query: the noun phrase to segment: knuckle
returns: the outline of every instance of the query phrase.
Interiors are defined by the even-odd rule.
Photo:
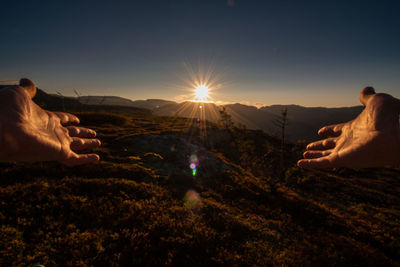
[[[72,139],[72,145],[74,146],[78,146],[78,147],[83,145],[83,140],[81,139]]]
[[[61,127],[61,130],[64,135],[69,136],[69,130],[67,128],[63,127]]]
[[[384,104],[386,104],[385,105],[390,103],[395,102],[394,98],[390,95],[383,93],[378,93],[373,95],[372,95],[370,99],[370,103],[375,105]]]
[[[50,113],[49,115],[50,119],[57,122],[58,123],[62,122],[61,121],[59,117],[53,113]]]

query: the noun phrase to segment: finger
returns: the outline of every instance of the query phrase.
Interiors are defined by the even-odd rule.
[[[79,155],[74,153],[71,157],[61,162],[64,164],[68,166],[73,166],[86,164],[96,162],[100,160],[100,159],[99,155],[95,154],[83,154]]]
[[[76,137],[87,138],[91,138],[96,137],[96,132],[93,130],[86,128],[82,127],[70,126],[69,126],[65,128],[69,129],[68,130],[70,137]]]
[[[62,124],[72,123],[79,124],[80,122],[79,118],[74,115],[69,113],[59,112],[51,112],[54,114],[58,117],[59,117]]]
[[[312,150],[311,151],[307,151],[303,153],[303,157],[306,159],[310,159],[319,158],[330,155],[333,152],[330,150],[320,151],[316,151]]]
[[[19,86],[22,87],[27,91],[31,98],[33,98],[36,94],[37,90],[35,84],[30,80],[26,78],[21,78],[19,82]]]
[[[70,146],[71,150],[76,151],[88,149],[91,149],[99,147],[101,144],[100,140],[96,139],[85,139],[76,137],[72,137],[73,141],[72,141]]]
[[[307,146],[307,150],[325,150],[334,148],[336,144],[336,138],[328,138],[323,140],[322,140],[311,143]]]
[[[336,137],[340,136],[341,132],[342,129],[345,124],[346,123],[341,123],[343,124],[339,124],[326,126],[322,128],[318,131],[318,135],[319,135],[322,137]]]
[[[333,166],[328,158],[329,157],[320,157],[322,158],[312,159],[305,159],[299,160],[297,164],[300,168],[311,169],[320,169],[331,168],[335,167]]]
[[[373,96],[375,93],[375,91],[373,87],[368,86],[363,89],[360,94],[360,101],[365,107],[367,104],[367,103],[371,96]]]

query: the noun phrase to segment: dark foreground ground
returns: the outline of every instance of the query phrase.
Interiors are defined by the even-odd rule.
[[[70,168],[54,163],[14,164],[1,164],[0,187],[0,266],[28,266],[38,263],[48,266],[129,266],[165,265],[186,266],[214,266],[218,265],[249,266],[289,265],[294,266],[334,266],[400,265],[400,171],[391,169],[361,170],[303,171],[294,166],[303,148],[303,143],[287,145],[285,149],[285,173],[281,175],[279,140],[262,132],[200,123],[183,119],[163,118],[145,114],[116,115],[101,113],[81,113],[82,123],[97,130],[103,145],[98,151],[103,160],[96,164]],[[195,174],[189,166],[194,161],[198,167]]]

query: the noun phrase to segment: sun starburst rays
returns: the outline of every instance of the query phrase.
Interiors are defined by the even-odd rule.
[[[196,102],[213,103],[216,101],[213,97],[214,92],[221,88],[223,84],[221,75],[218,72],[217,74],[215,65],[209,65],[208,68],[203,68],[200,66],[196,69],[189,64],[184,64],[187,72],[187,76],[183,79],[186,85],[186,90],[191,92],[190,96],[189,101]]]
[[[215,125],[209,122],[217,123],[220,118],[220,112],[219,107],[215,103],[217,102],[214,96],[218,95],[217,91],[226,85],[223,81],[222,76],[216,72],[215,65],[211,65],[207,68],[203,68],[199,65],[197,69],[188,64],[184,64],[186,71],[181,73],[177,74],[182,83],[173,86],[174,89],[180,89],[182,93],[176,99],[180,102],[174,112],[174,121],[188,133],[189,143],[194,139],[197,141],[207,142],[207,132],[211,132]],[[188,169],[193,177],[201,177],[203,172],[207,170],[207,164],[200,164],[200,156],[197,161],[190,159],[188,163]],[[194,155],[200,152],[196,150],[190,152]],[[188,118],[182,122],[182,117]]]
[[[218,90],[225,86],[221,74],[217,73],[215,65],[209,65],[206,69],[199,64],[197,68],[187,63],[183,63],[187,73],[183,72],[179,73],[178,76],[182,83],[174,87],[176,90],[177,86],[183,93],[178,97],[182,101],[173,115],[177,118],[180,117],[190,118],[185,123],[185,128],[189,130],[193,136],[199,136],[202,138],[206,138],[207,134],[207,130],[210,126],[209,122],[219,122],[219,107],[215,104],[216,100],[214,97],[217,93]]]

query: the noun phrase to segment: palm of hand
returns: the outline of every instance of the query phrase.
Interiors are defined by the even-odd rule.
[[[79,123],[79,119],[72,114],[57,112],[51,112],[42,109],[32,101],[28,91],[21,87],[13,87],[15,88],[3,89],[1,93],[1,100],[3,107],[7,114],[2,114],[1,123],[2,121],[3,140],[6,154],[4,160],[31,161],[37,161],[56,160],[68,165],[74,165],[83,164],[99,160],[98,155],[92,154],[78,154],[73,151],[94,148],[100,146],[100,141],[92,138],[97,134],[94,131],[84,128],[72,126],[64,127],[63,124]]]
[[[399,101],[389,95],[383,94],[375,94],[372,88],[365,88],[361,94],[361,101],[366,107],[360,115],[354,120],[346,123],[324,127],[319,131],[319,135],[330,138],[312,143],[307,146],[307,150],[304,154],[304,159],[298,162],[299,166],[305,168],[321,168],[344,167],[358,168],[369,167],[380,167],[398,164],[400,157],[400,136],[398,111]]]

